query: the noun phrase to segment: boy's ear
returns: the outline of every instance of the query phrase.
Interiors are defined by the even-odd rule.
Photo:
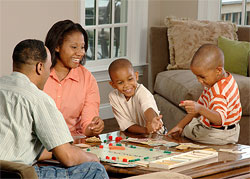
[[[139,79],[139,74],[136,70],[135,74],[136,76],[136,81],[140,80]]]
[[[113,82],[111,81],[109,81],[109,84],[115,89],[116,88]]]
[[[216,68],[216,69],[218,73],[219,76],[223,71],[223,68],[219,66],[219,67]]]

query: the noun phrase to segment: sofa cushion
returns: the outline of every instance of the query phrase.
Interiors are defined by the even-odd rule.
[[[168,71],[159,72],[156,78],[154,89],[155,93],[159,94],[160,95],[177,106],[179,105],[180,101],[187,100],[192,100],[197,101],[203,90],[202,86],[198,81],[194,74],[189,70],[172,70]],[[239,87],[240,93],[240,97],[243,111],[243,115],[250,115],[250,87],[249,89],[250,83],[250,78],[235,74],[232,74],[234,77]]]
[[[165,18],[165,23],[168,29],[169,52],[170,54],[170,65],[166,68],[171,69],[190,69],[190,62],[194,54],[201,45],[209,43],[210,44],[217,44],[217,40],[219,36],[223,36],[233,40],[237,40],[237,35],[236,33],[237,29],[236,25],[230,22],[219,22],[207,21],[189,20],[177,19],[169,17]]]
[[[247,76],[248,67],[248,63],[250,47],[250,42],[240,41],[231,40],[222,36],[221,35],[218,39],[218,47],[223,51],[225,59],[225,65],[224,63],[225,70],[230,72],[242,75]]]

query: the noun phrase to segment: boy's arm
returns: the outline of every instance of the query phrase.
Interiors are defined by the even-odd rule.
[[[147,130],[149,133],[154,132],[156,132],[162,128],[163,124],[161,120],[162,116],[163,115],[158,116],[158,114],[153,110],[155,109],[149,108],[144,112],[144,115],[146,119],[146,126]]]
[[[182,132],[185,126],[190,123],[192,119],[196,116],[198,115],[196,114],[187,114],[176,126],[169,131],[166,135],[181,135]]]
[[[196,102],[188,100],[181,102],[180,106],[184,106],[187,112],[187,113],[192,114],[198,114],[202,115],[210,121],[210,123],[213,123],[215,125],[222,125],[222,120],[220,115],[217,111],[211,110],[200,104]]]
[[[146,127],[143,127],[139,125],[135,124],[131,126],[126,129],[127,132],[133,133],[144,134],[148,134],[149,133]]]

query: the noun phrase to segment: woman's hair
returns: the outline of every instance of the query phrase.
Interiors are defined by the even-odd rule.
[[[56,47],[60,47],[63,43],[64,38],[68,35],[74,32],[80,32],[83,34],[85,43],[84,50],[85,48],[85,52],[87,52],[88,46],[88,39],[87,32],[83,29],[81,25],[70,20],[64,20],[55,23],[48,32],[45,41],[45,46],[47,46],[50,51],[51,55],[52,62],[52,66],[50,67],[54,67],[56,64],[56,58],[59,58],[59,56],[58,52],[55,51]],[[86,61],[85,57],[85,55],[81,61],[81,64],[84,65]]]

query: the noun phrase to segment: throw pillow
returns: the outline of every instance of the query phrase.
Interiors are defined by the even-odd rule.
[[[206,21],[192,20],[176,19],[171,17],[167,17],[165,23],[168,29],[169,48],[170,56],[170,64],[166,69],[190,69],[190,62],[194,54],[201,45],[208,43],[213,44],[217,44],[217,40],[219,36],[224,36],[228,38],[233,40],[237,40],[237,36],[236,32],[237,30],[237,26],[230,22],[220,22]]]
[[[230,39],[223,37],[219,37],[218,40],[218,47],[223,51],[224,55],[224,66],[225,70],[230,72],[242,75],[247,76],[248,67],[248,63],[250,48],[250,44],[249,42],[239,41],[230,40]]]

